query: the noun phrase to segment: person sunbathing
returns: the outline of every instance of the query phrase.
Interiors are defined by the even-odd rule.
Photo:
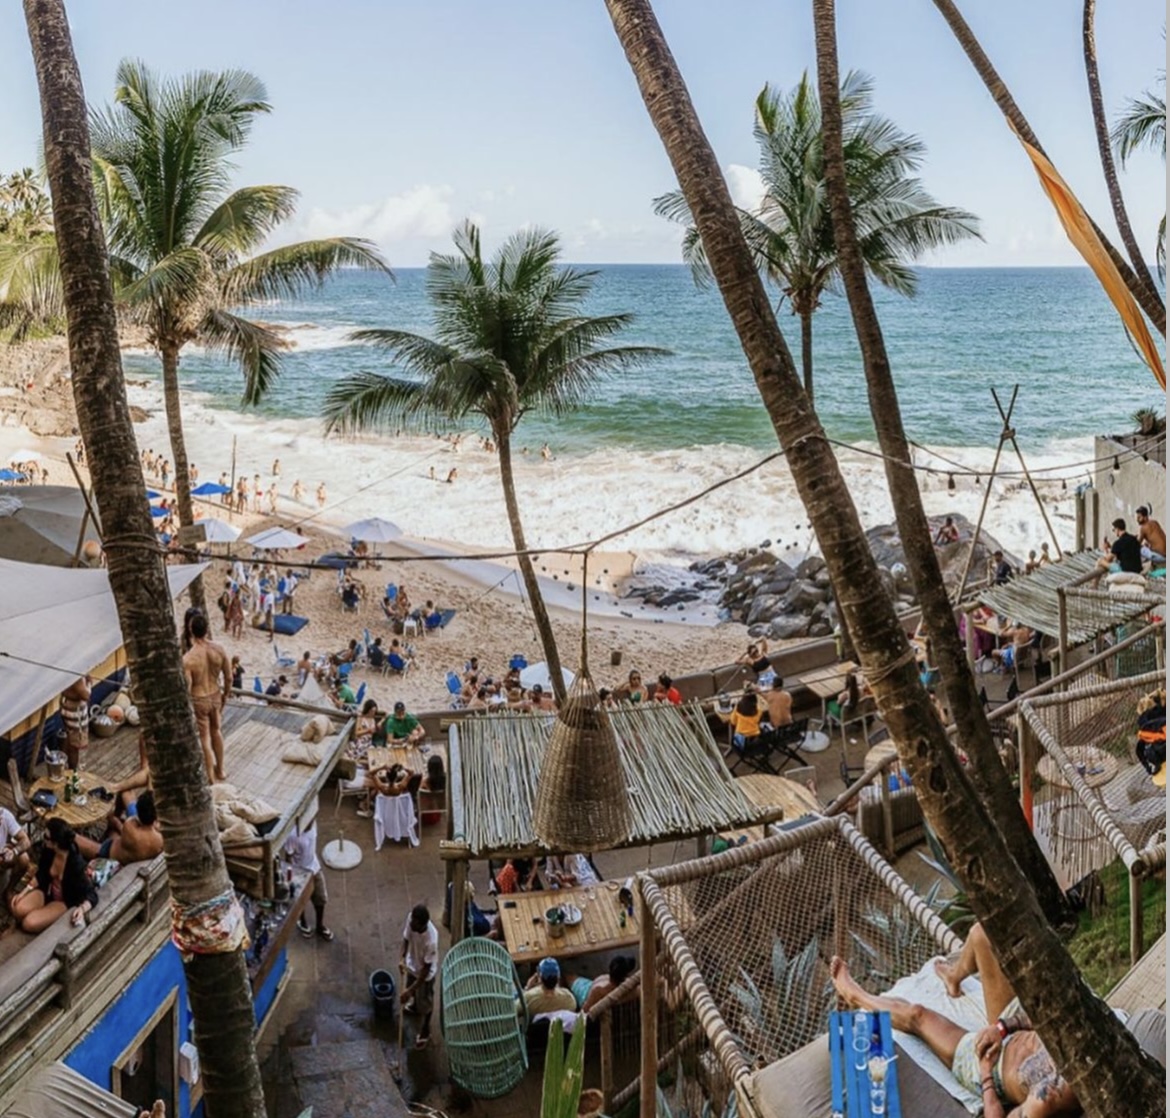
[[[970,958],[946,973],[951,976],[978,962],[990,1024],[978,1032],[969,1032],[935,1010],[894,997],[870,995],[853,979],[844,960],[834,955],[830,965],[830,974],[836,991],[848,1007],[890,1013],[893,1028],[922,1039],[964,1087],[982,1099],[984,1118],[1054,1118],[1062,1114],[1081,1114],[1078,1099],[1061,1075],[1010,989],[983,935],[970,950]]]
[[[158,824],[153,792],[148,789],[140,794],[135,801],[137,811],[123,820],[113,815],[109,821],[111,832],[100,844],[85,836],[76,836],[77,848],[86,860],[99,857],[111,859],[122,864],[149,861],[162,852],[163,840]]]
[[[607,974],[592,979],[586,976],[567,976],[565,981],[568,988],[575,998],[578,1012],[587,1012],[621,985],[638,968],[634,956],[623,956],[619,955],[610,960]],[[636,988],[622,997],[621,1001],[626,1002],[639,996]]]

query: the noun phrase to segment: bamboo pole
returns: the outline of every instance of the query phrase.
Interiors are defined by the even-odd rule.
[[[639,1109],[640,1118],[656,1118],[657,1110],[658,1008],[657,1004],[656,925],[646,897],[644,883],[639,879],[638,901],[640,926],[641,988],[641,1058],[640,1073],[641,1085]]]
[[[1026,480],[1035,499],[1051,539],[1056,550],[1056,557],[1058,561],[1062,558],[1062,550],[1030,471],[1027,466],[1015,435],[1015,430],[1009,426],[1008,417],[1005,413],[994,386],[990,390],[1006,429],[1010,431],[1010,441],[1018,459]],[[1018,384],[1013,392],[1013,403],[1018,389]]]
[[[452,947],[464,938],[466,933],[466,888],[468,876],[468,861],[458,860],[453,863],[450,914],[450,934]]]
[[[1128,878],[1130,919],[1130,948],[1131,966],[1135,966],[1144,953],[1143,892],[1143,881],[1141,877],[1130,874]]]
[[[883,828],[883,839],[889,859],[893,860],[896,856],[894,840],[891,797],[887,775],[883,773],[879,779],[880,787]]]
[[[1066,672],[1068,667],[1069,639],[1068,606],[1066,588],[1062,586],[1057,588],[1058,616],[1058,641],[1060,669],[1063,676]],[[1061,690],[1065,689],[1062,685]]]
[[[613,1096],[613,1043],[612,1010],[608,1010],[601,1015],[600,1022],[600,1042],[599,1046],[601,1091],[603,1098],[603,1107],[605,1111],[609,1111]]]

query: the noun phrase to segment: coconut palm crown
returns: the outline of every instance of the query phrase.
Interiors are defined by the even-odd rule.
[[[558,265],[560,246],[555,232],[528,228],[509,237],[487,262],[483,258],[479,228],[468,221],[454,233],[454,254],[431,254],[425,280],[435,319],[435,339],[395,329],[365,329],[350,336],[388,352],[405,376],[394,376],[365,371],[340,379],[327,394],[323,410],[328,430],[352,431],[377,427],[426,427],[437,422],[478,418],[487,423],[497,448],[506,505],[519,563],[558,697],[564,699],[559,659],[527,546],[512,477],[511,436],[520,420],[531,411],[560,416],[585,401],[601,377],[636,365],[666,352],[652,347],[610,344],[633,322],[631,314],[584,315],[580,308],[592,289],[596,272]]]
[[[803,378],[806,394],[813,395],[812,318],[825,291],[837,288],[838,260],[825,186],[820,102],[807,71],[792,92],[783,93],[766,84],[756,99],[754,135],[759,149],[759,170],[764,186],[764,198],[755,210],[738,209],[741,228],[763,275],[780,289],[801,321]],[[873,110],[873,81],[863,73],[849,72],[841,83],[845,156],[851,203],[867,271],[877,281],[907,297],[915,294],[918,279],[911,262],[931,250],[978,234],[978,218],[964,210],[939,205],[914,175],[926,153],[922,142]],[[710,274],[702,244],[681,191],[673,191],[655,199],[655,212],[687,226],[682,253],[699,284],[709,282]]]

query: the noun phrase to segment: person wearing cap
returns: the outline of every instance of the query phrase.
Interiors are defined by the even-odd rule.
[[[425,737],[425,730],[417,718],[407,712],[404,701],[396,701],[392,712],[384,722],[382,728],[389,745],[418,745]]]
[[[425,904],[416,904],[404,925],[399,968],[405,980],[400,994],[403,1012],[416,1014],[422,1018],[415,1046],[418,1050],[425,1048],[429,1040],[434,999],[434,982],[438,972],[438,934]]]
[[[571,990],[560,985],[561,969],[556,959],[547,957],[539,963],[536,973],[529,982],[524,994],[524,1001],[530,1017],[561,1011],[576,1012],[577,1002]]]

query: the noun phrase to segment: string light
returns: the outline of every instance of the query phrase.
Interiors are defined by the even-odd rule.
[[[955,478],[953,473],[948,474],[948,490],[953,492],[956,488]]]

